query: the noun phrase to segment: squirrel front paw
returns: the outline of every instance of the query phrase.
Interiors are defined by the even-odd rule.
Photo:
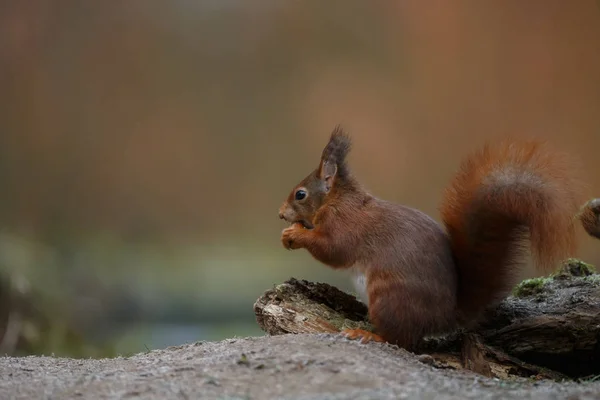
[[[297,249],[301,247],[299,244],[298,240],[304,232],[304,229],[301,223],[294,223],[291,227],[285,228],[282,232],[281,240],[284,247],[289,250],[293,249]]]

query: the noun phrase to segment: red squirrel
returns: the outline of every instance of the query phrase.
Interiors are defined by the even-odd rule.
[[[332,268],[351,270],[355,276],[355,283],[368,307],[369,319],[376,329],[374,333],[361,330],[343,330],[346,337],[366,342],[373,340],[395,344],[413,350],[424,336],[447,333],[459,327],[471,327],[487,308],[508,295],[515,284],[516,274],[525,264],[528,253],[527,238],[538,272],[550,272],[576,249],[574,218],[582,204],[580,187],[569,159],[565,155],[551,151],[544,143],[533,141],[510,141],[485,146],[464,159],[457,173],[445,191],[441,206],[441,216],[445,229],[422,211],[377,198],[364,189],[350,172],[346,159],[351,147],[350,138],[340,127],[336,127],[323,151],[318,167],[295,186],[279,210],[279,217],[292,224],[282,232],[281,241],[286,249],[307,249],[314,258]]]

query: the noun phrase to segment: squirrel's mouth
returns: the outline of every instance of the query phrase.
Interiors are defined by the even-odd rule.
[[[294,219],[287,213],[280,211],[279,215],[280,219],[284,220],[290,224],[290,226],[297,223],[301,224],[305,229],[314,229],[314,225],[309,221],[305,219],[300,218]]]

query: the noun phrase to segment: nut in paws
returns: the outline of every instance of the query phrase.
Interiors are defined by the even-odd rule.
[[[300,248],[298,241],[299,237],[303,234],[304,229],[301,224],[293,224],[293,225],[283,230],[282,233],[281,239],[283,246],[287,249],[296,249]]]

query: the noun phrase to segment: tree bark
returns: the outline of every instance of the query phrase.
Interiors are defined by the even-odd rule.
[[[441,368],[468,369],[486,376],[504,378],[530,376],[559,380],[569,377],[576,378],[600,374],[600,365],[596,362],[600,357],[600,275],[595,274],[589,265],[576,260],[568,260],[558,273],[550,277],[527,280],[518,285],[512,295],[487,313],[476,329],[468,332],[456,332],[441,338],[429,338],[424,340],[418,352],[422,360]],[[267,334],[274,335],[289,333],[336,333],[346,328],[358,328],[372,331],[374,327],[367,321],[367,307],[354,297],[324,283],[314,283],[293,278],[265,292],[256,302],[254,308],[258,324]]]

